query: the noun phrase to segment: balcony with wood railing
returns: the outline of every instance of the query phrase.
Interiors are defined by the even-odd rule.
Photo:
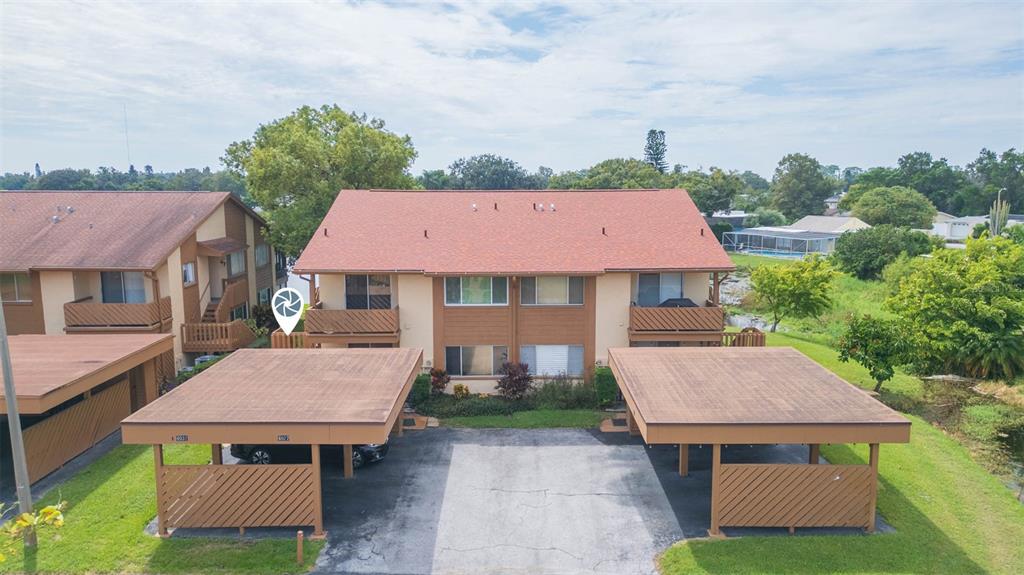
[[[252,330],[247,326],[243,320],[235,320],[230,322],[221,322],[187,323],[181,325],[182,351],[187,352],[199,353],[230,352],[250,344],[257,338]]]
[[[372,309],[368,310],[350,309],[319,309],[311,308],[307,309],[305,319],[305,332],[311,334],[335,335],[388,336],[396,336],[399,332],[399,311],[397,307],[390,309]]]
[[[725,321],[723,308],[709,302],[705,307],[647,307],[631,306],[630,311],[630,333],[667,333],[690,332],[720,332],[724,330]]]
[[[171,322],[172,316],[171,301],[169,297],[164,297],[157,301],[145,303],[103,303],[94,301],[92,297],[86,297],[64,304],[66,332],[105,331],[160,331]]]

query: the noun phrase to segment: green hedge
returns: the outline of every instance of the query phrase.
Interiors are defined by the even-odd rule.
[[[418,375],[414,381],[407,400],[409,404],[415,408],[430,398],[430,375],[423,373]]]
[[[596,367],[594,375],[594,383],[596,390],[598,402],[601,407],[607,407],[615,403],[618,398],[618,385],[609,367]]]
[[[505,415],[532,410],[582,410],[593,409],[613,403],[617,396],[617,387],[608,369],[607,374],[595,378],[595,382],[604,380],[600,385],[558,378],[535,384],[535,388],[520,400],[510,400],[494,395],[472,395],[460,399],[451,394],[430,394],[429,376],[420,376],[414,383],[408,401],[420,414],[440,418]]]
[[[473,395],[459,400],[450,394],[437,394],[428,398],[416,405],[416,409],[419,414],[440,418],[488,415],[510,415],[516,412],[534,409],[534,403],[526,399],[516,401],[508,400],[498,396],[487,396]]]

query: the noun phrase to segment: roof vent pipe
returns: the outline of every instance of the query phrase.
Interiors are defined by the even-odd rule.
[[[704,229],[702,228],[700,228],[700,235],[703,236],[704,236]]]
[[[478,211],[477,205],[474,202],[472,205],[472,210],[475,211],[473,212]]]
[[[550,209],[552,212],[556,211],[555,204],[551,203],[550,205]]]
[[[533,204],[533,210],[536,211],[537,209],[537,205],[535,201]]]
[[[494,204],[494,210],[498,211],[498,204],[496,201]]]
[[[424,229],[423,234],[424,238],[428,238],[428,234],[427,229]]]
[[[601,229],[602,236],[603,235],[607,236],[606,229],[607,228],[603,227]]]
[[[323,230],[323,235],[326,237],[328,237],[328,231],[326,227]]]

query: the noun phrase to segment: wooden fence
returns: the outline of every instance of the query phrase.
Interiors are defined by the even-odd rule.
[[[188,528],[299,526],[313,526],[316,533],[322,532],[322,513],[320,507],[319,469],[310,464],[276,465],[184,465],[158,466],[158,512],[163,530],[181,527]]]
[[[282,330],[278,329],[271,333],[271,348],[297,349],[305,347],[305,332],[293,332],[290,334],[285,334]]]
[[[170,297],[165,297],[156,302],[128,304],[116,303],[102,303],[94,302],[89,298],[64,304],[65,325],[70,328],[81,327],[142,327],[155,328],[160,326],[163,322],[170,321],[172,314]]]
[[[224,323],[187,323],[181,325],[182,350],[186,352],[220,352],[233,351],[250,344],[256,339],[255,335],[242,319]]]
[[[717,518],[712,516],[712,526],[757,527],[850,527],[873,528],[876,481],[876,471],[869,465],[769,464],[721,464],[719,477],[713,480],[713,490],[717,490]]]
[[[745,328],[739,332],[723,332],[721,346],[724,347],[764,347],[766,343],[765,333],[755,328]]]
[[[724,327],[724,313],[722,308],[717,306],[701,307],[647,307],[631,306],[630,311],[630,329],[637,332],[669,332],[692,331],[721,331]]]
[[[393,334],[399,332],[399,308],[387,309],[359,310],[326,310],[309,308],[306,312],[305,321],[305,329],[308,334]]]
[[[117,383],[25,429],[23,435],[30,482],[34,482],[59,468],[65,463],[83,452],[117,429],[121,420],[130,414],[130,397],[129,380],[125,378]]]

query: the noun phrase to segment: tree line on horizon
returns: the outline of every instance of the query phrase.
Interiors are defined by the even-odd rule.
[[[384,121],[325,105],[319,108],[303,106],[287,116],[259,126],[250,139],[228,145],[219,170],[189,168],[178,172],[155,172],[151,166],[122,172],[113,168],[41,170],[37,164],[35,172],[0,176],[0,189],[203,190],[230,191],[260,210],[270,225],[270,242],[293,257],[299,254],[330,207],[339,190],[349,188],[490,189],[563,189],[686,188],[699,210],[707,215],[720,210],[745,210],[752,215],[747,225],[780,225],[810,214],[822,214],[827,197],[844,194],[842,207],[870,223],[927,228],[937,210],[956,215],[985,214],[1000,190],[1014,213],[1024,212],[1024,153],[1012,148],[1000,154],[983,148],[977,159],[961,167],[922,151],[901,156],[894,167],[861,168],[822,164],[808,154],[792,153],[781,158],[770,180],[752,171],[727,170],[717,167],[690,169],[681,163],[669,166],[665,131],[649,130],[641,158],[611,158],[582,169],[557,173],[543,166],[531,172],[512,159],[488,153],[455,159],[446,170],[426,170],[414,177],[411,169],[417,154],[410,137],[387,131]]]

